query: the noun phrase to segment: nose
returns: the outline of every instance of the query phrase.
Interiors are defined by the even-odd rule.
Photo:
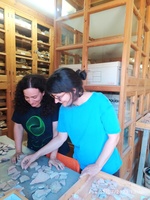
[[[58,99],[55,99],[55,102],[56,104],[60,102]]]
[[[32,99],[28,99],[28,102],[31,106],[34,101],[33,99]]]

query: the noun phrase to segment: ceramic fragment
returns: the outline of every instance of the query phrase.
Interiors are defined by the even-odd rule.
[[[73,194],[71,198],[68,199],[70,200],[84,200],[77,194]]]
[[[4,182],[0,184],[0,189],[3,189],[7,184],[8,183]]]
[[[45,197],[52,191],[49,189],[45,189],[43,190],[36,190],[34,194],[32,196],[33,200],[45,199]]]
[[[4,150],[0,150],[0,155],[2,155],[3,151]]]
[[[15,180],[10,180],[8,181],[7,182],[7,183],[11,188],[16,186],[19,182]]]
[[[114,181],[108,179],[102,180],[104,179],[100,179],[98,180],[94,180],[89,191],[92,195],[92,199],[96,198],[95,197],[100,199],[104,199],[119,200],[129,200],[134,199],[133,191],[128,188],[123,188],[119,187],[117,183]]]
[[[59,181],[62,186],[65,186],[66,185],[66,181],[62,179],[62,180]]]
[[[33,164],[32,162],[29,168],[32,169],[38,166],[38,163],[37,162],[33,162]]]
[[[7,184],[6,185],[6,186],[1,190],[6,191],[12,188]]]
[[[50,188],[52,193],[57,193],[62,187],[59,181],[55,181],[51,183],[49,187]]]
[[[17,160],[17,161],[16,165],[19,166],[21,166],[21,161],[22,161],[25,156],[26,158],[26,155],[25,154],[21,154]]]
[[[39,183],[47,181],[50,177],[47,173],[40,171],[42,172],[39,172],[35,178],[35,179],[32,180],[30,184],[31,185],[37,183]]]
[[[59,179],[61,180],[62,179],[67,179],[67,175],[60,175]]]
[[[11,150],[15,149],[15,146],[12,144],[8,144],[7,146],[9,150]]]
[[[111,196],[113,196],[115,200],[122,200],[122,199],[121,195],[112,194],[114,195]],[[128,200],[128,199],[127,198],[127,200]]]
[[[102,194],[98,197],[101,199],[106,199],[107,197],[107,195],[106,194]]]
[[[11,158],[4,157],[0,159],[0,163],[9,161],[10,159]]]
[[[14,180],[16,180],[20,177],[21,173],[22,172],[17,171],[17,172],[11,175],[11,178]]]
[[[59,175],[62,175],[67,176],[69,174],[66,172],[60,172]]]
[[[25,182],[31,179],[26,175],[22,175],[19,179],[21,183]]]
[[[42,184],[38,184],[35,186],[39,189],[43,189],[46,188],[46,184],[44,183],[40,183]]]
[[[14,166],[10,166],[12,167],[8,168],[8,175],[11,175],[18,172],[18,171]]]
[[[27,173],[28,173],[28,170],[27,169],[22,172]]]
[[[31,178],[35,179],[38,174],[39,173],[33,173]]]
[[[38,170],[42,167],[39,165],[35,167],[35,170]]]
[[[124,189],[120,190],[120,194],[127,197],[131,199],[135,196],[133,194],[132,196],[132,191],[128,188],[122,188]]]
[[[52,179],[57,176],[58,178],[59,176],[58,172],[54,172],[50,174],[50,178]]]
[[[13,169],[17,167],[14,165],[12,165],[8,167],[7,171],[11,171]]]
[[[67,179],[67,177],[68,173],[64,172],[60,172],[59,175],[59,180],[63,179]]]
[[[41,165],[43,166],[41,167],[44,172],[45,170],[45,172],[50,170],[51,172],[51,168],[45,165]]]
[[[2,143],[0,143],[0,155],[6,155],[9,150],[15,149],[14,145],[8,144],[9,145]]]

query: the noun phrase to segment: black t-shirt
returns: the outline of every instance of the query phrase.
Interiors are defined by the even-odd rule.
[[[55,114],[50,114],[47,116],[41,116],[41,107],[37,108],[33,107],[31,107],[29,111],[25,114],[23,115],[19,113],[16,111],[14,111],[12,118],[13,121],[17,123],[22,125],[24,129],[27,133],[28,137],[27,143],[27,147],[35,151],[37,151],[48,143],[53,137],[53,130],[52,123],[56,121],[58,121],[58,110],[53,113]],[[59,152],[63,154],[67,154],[69,151],[69,146],[67,142],[66,142],[59,148]]]

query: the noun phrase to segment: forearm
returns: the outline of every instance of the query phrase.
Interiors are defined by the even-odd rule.
[[[35,152],[34,156],[35,154],[36,159],[37,159],[42,156],[55,151],[62,145],[67,138],[67,137],[62,139],[59,135],[54,138],[46,145],[42,148],[36,152]]]
[[[54,121],[52,125],[53,127],[53,138],[57,137],[58,136],[57,127],[58,122],[56,120],[55,123]],[[56,159],[58,150],[58,147],[56,150],[52,151],[50,155],[50,159]]]
[[[17,125],[15,125],[14,128],[14,136],[15,144],[16,152],[18,153],[22,152],[22,148],[23,134],[23,127],[22,129],[20,125],[20,127]]]
[[[118,144],[119,138],[120,137],[119,134],[115,134],[115,136],[111,135],[105,144],[103,149],[97,161],[96,162],[97,166],[98,165],[100,169],[101,170],[112,154],[117,144]]]

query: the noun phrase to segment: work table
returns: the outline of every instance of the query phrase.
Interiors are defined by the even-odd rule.
[[[102,199],[113,200],[120,200],[123,198],[118,198],[117,194],[123,193],[127,195],[124,199],[127,200],[127,199],[136,200],[149,200],[150,198],[150,190],[146,188],[130,182],[114,176],[107,174],[103,172],[99,172],[96,176],[92,177],[84,176],[83,178],[79,178],[80,174],[65,167],[65,169],[63,170],[58,171],[55,167],[52,167],[52,170],[59,173],[60,172],[64,172],[68,173],[65,186],[63,186],[61,190],[57,193],[56,194],[50,193],[46,196],[46,200],[48,199],[57,200],[70,200],[74,199],[87,200],[92,200],[93,198],[93,185],[97,184],[97,182],[101,182],[99,186],[98,187],[98,191],[101,193],[98,197],[95,190],[95,196],[94,200],[101,200],[100,195],[107,197]],[[6,161],[8,162],[0,163],[0,179],[1,183],[9,180],[10,178],[7,173],[8,167],[12,165],[11,161]],[[31,180],[23,183],[18,183],[23,187],[24,187],[23,193],[24,193],[27,199],[32,200],[31,196],[33,192],[33,190],[31,189],[33,185],[30,185]],[[39,159],[38,160],[38,164],[42,166],[48,166],[48,159],[45,155]],[[14,141],[9,138],[5,136],[0,136],[0,142],[2,142],[8,144],[14,144]],[[27,154],[31,153],[31,152],[28,148],[24,147],[23,146],[23,151]],[[48,186],[56,179],[50,179],[45,182]],[[11,150],[9,153],[9,157],[13,155],[15,151],[16,150]],[[27,175],[32,176],[33,172],[32,170],[29,170]],[[112,186],[113,184],[113,188],[110,189],[110,185]],[[129,198],[126,197],[128,196]]]
[[[60,172],[64,172],[68,174],[67,175],[66,183],[56,194],[50,193],[49,194],[46,198],[49,199],[57,200],[79,179],[80,174],[66,167],[65,168],[64,170],[59,170],[59,171],[54,167],[52,167],[52,171],[60,173]],[[9,161],[1,163],[0,164],[0,183],[6,182],[7,181],[11,179],[9,175],[8,174],[8,168],[13,165],[12,164],[10,160]],[[21,183],[18,181],[19,179],[16,180],[19,182],[19,186],[23,187],[23,193],[24,193],[26,198],[32,200],[32,198],[31,196],[33,192],[33,189],[31,189],[35,184],[34,185],[30,185],[31,179],[30,180],[23,183]],[[37,160],[39,166],[48,166],[48,159],[45,155]],[[9,138],[6,136],[0,136],[0,142],[7,144],[14,144],[14,141]],[[30,177],[31,178],[33,174],[34,172],[35,174],[35,170],[31,169],[29,169],[28,172],[22,173],[24,176],[24,174]],[[31,149],[30,151],[27,147],[23,146],[23,152],[26,154],[31,154]],[[15,152],[15,150],[10,150],[7,155],[4,156],[10,158]],[[43,182],[47,185],[50,185],[52,182],[56,180],[54,177],[53,179],[49,179],[45,182]],[[25,170],[23,170],[17,166],[17,169],[24,171]],[[0,158],[2,157],[1,155]]]

